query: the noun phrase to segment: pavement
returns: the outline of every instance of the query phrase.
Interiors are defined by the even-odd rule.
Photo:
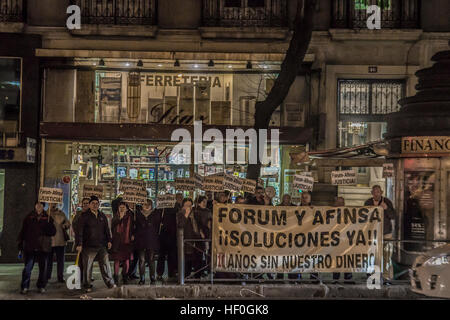
[[[404,282],[399,284],[382,286],[381,289],[368,289],[366,284],[355,276],[356,284],[331,284],[331,274],[327,279],[324,274],[323,284],[302,283],[298,284],[272,283],[252,283],[248,282],[244,285],[240,282],[232,284],[228,283],[212,283],[208,281],[197,283],[188,282],[184,285],[172,284],[160,282],[151,285],[147,284],[142,286],[133,283],[111,289],[106,288],[103,282],[97,265],[94,266],[93,275],[95,280],[93,292],[87,294],[81,290],[69,290],[65,283],[57,283],[56,279],[52,279],[47,286],[45,294],[39,294],[35,286],[37,279],[38,269],[36,264],[32,274],[30,289],[28,295],[20,295],[20,287],[21,273],[23,268],[23,264],[0,264],[0,300],[35,300],[54,299],[58,300],[125,299],[189,299],[193,300],[222,299],[234,300],[255,299],[381,299],[428,299],[412,292],[408,283]],[[66,267],[72,264],[67,262]]]

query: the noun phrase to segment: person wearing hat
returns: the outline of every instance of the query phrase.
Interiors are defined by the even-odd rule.
[[[111,249],[112,243],[111,244],[112,239],[106,216],[99,210],[99,200],[97,196],[92,196],[89,201],[89,209],[80,218],[75,241],[76,241],[77,251],[81,253],[83,261],[83,286],[86,292],[91,292],[93,287],[91,283],[91,278],[94,259],[98,259],[99,264],[102,277],[108,288],[114,288],[116,285],[112,277],[108,254],[107,250]]]

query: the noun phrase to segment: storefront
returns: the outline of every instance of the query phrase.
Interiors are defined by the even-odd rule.
[[[416,74],[420,80],[417,86],[418,93],[414,96],[401,100],[402,109],[397,113],[393,114],[388,121],[388,138],[390,142],[390,152],[389,156],[395,164],[395,203],[398,213],[397,228],[398,239],[396,259],[400,264],[411,265],[417,255],[441,244],[449,239],[450,201],[450,98],[449,73],[450,50],[435,54],[432,59],[435,63],[431,68],[419,70]]]
[[[178,141],[170,139],[176,129],[187,129],[194,138],[194,121],[200,121],[203,127],[202,136],[207,129],[218,129],[225,139],[228,129],[251,129],[254,123],[255,103],[264,99],[271,87],[279,69],[279,63],[265,63],[255,64],[249,70],[247,61],[204,63],[184,63],[180,68],[164,62],[144,62],[145,68],[124,68],[128,62],[108,60],[100,63],[108,67],[85,68],[93,61],[75,60],[73,68],[46,68],[43,121],[40,129],[43,147],[41,173],[41,186],[64,189],[64,203],[61,209],[69,215],[73,214],[81,201],[84,185],[103,185],[102,210],[111,214],[111,201],[119,195],[119,182],[122,177],[145,180],[149,197],[155,200],[158,194],[175,193],[174,178],[189,177],[195,172],[203,176],[225,171],[245,179],[249,157],[249,140],[231,143],[223,142],[223,159],[214,165],[185,163],[184,158],[171,156],[171,152]],[[279,141],[273,144],[268,133],[267,150],[268,164],[261,167],[261,175],[265,186],[273,186],[276,191],[274,202],[278,204],[283,193],[291,193],[290,182],[291,176],[289,152],[293,149],[305,150],[313,129],[305,129],[305,104],[307,97],[302,89],[299,93],[290,94],[286,100],[273,114],[271,128],[280,130]],[[233,161],[241,151],[245,156],[245,161]],[[68,88],[61,98],[59,87]],[[204,150],[209,144],[206,139],[203,143]],[[94,86],[93,91],[88,89],[91,82]],[[203,160],[212,155],[204,153]],[[306,86],[306,82],[300,81],[300,86]]]

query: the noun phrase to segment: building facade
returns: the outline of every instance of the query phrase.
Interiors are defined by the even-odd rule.
[[[246,164],[209,165],[191,165],[169,155],[175,143],[170,138],[176,128],[185,128],[194,135],[193,121],[202,121],[204,130],[216,127],[225,135],[227,129],[252,127],[256,101],[264,99],[272,85],[288,47],[298,1],[288,0],[100,0],[27,0],[0,1],[0,39],[5,45],[0,50],[0,63],[13,65],[17,57],[21,61],[20,110],[16,127],[7,127],[8,116],[4,116],[2,131],[18,138],[16,146],[26,150],[26,137],[37,140],[36,163],[2,162],[0,176],[4,171],[4,192],[0,259],[12,260],[17,254],[14,240],[22,219],[32,208],[39,186],[63,188],[64,194],[63,209],[69,217],[78,206],[84,185],[102,185],[104,190],[103,209],[108,212],[111,200],[117,196],[119,178],[126,177],[146,180],[150,196],[174,191],[173,180],[193,173],[210,174],[224,170],[245,178]],[[388,115],[399,110],[398,100],[415,94],[416,71],[430,65],[432,55],[448,48],[450,3],[443,0],[319,0],[316,8],[313,36],[302,68],[283,103],[273,114],[271,127],[280,129],[280,148],[272,148],[270,164],[262,168],[261,176],[266,184],[275,187],[278,199],[286,192],[298,199],[299,191],[292,188],[292,177],[296,172],[312,171],[316,180],[313,203],[330,205],[334,195],[343,195],[348,205],[361,205],[370,195],[370,186],[381,183],[390,198],[395,194],[393,181],[383,179],[379,161],[375,166],[368,161],[357,164],[349,161],[343,165],[330,161],[320,166],[290,161],[303,152],[349,147],[383,139]],[[358,173],[358,185],[354,187],[330,187],[330,171],[343,167],[355,167]],[[366,8],[373,3],[381,7],[381,30],[368,30]],[[68,18],[67,7],[77,5],[81,10],[81,29],[68,30],[66,23]],[[239,151],[248,154],[248,142],[225,151],[224,157],[231,160]],[[2,68],[0,80],[15,83],[19,80],[8,80]]]

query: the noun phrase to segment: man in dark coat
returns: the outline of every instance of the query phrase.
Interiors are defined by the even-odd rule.
[[[160,223],[158,232],[160,247],[158,255],[157,269],[158,279],[161,280],[164,273],[166,256],[167,256],[168,268],[168,275],[169,279],[175,278],[178,267],[177,246],[177,232],[176,215],[181,205],[177,202],[174,208],[155,209],[155,213],[159,218]]]
[[[38,262],[39,268],[39,275],[37,283],[37,286],[40,293],[44,293],[47,282],[47,265],[48,255],[52,248],[51,245],[51,237],[56,234],[56,229],[54,225],[53,220],[44,210],[43,203],[37,202],[33,211],[25,217],[18,238],[18,245],[19,251],[22,251],[24,255],[24,262],[25,266],[22,273],[21,291],[22,295],[28,292],[32,270],[35,262]]]
[[[87,292],[91,292],[92,288],[91,279],[93,263],[97,257],[99,264],[102,277],[106,285],[110,288],[116,287],[111,272],[107,249],[111,249],[112,244],[111,234],[106,217],[102,212],[98,210],[99,206],[99,199],[95,196],[90,197],[89,205],[90,209],[81,216],[79,223],[78,231],[76,237],[76,241],[77,251],[83,255],[83,286]]]

